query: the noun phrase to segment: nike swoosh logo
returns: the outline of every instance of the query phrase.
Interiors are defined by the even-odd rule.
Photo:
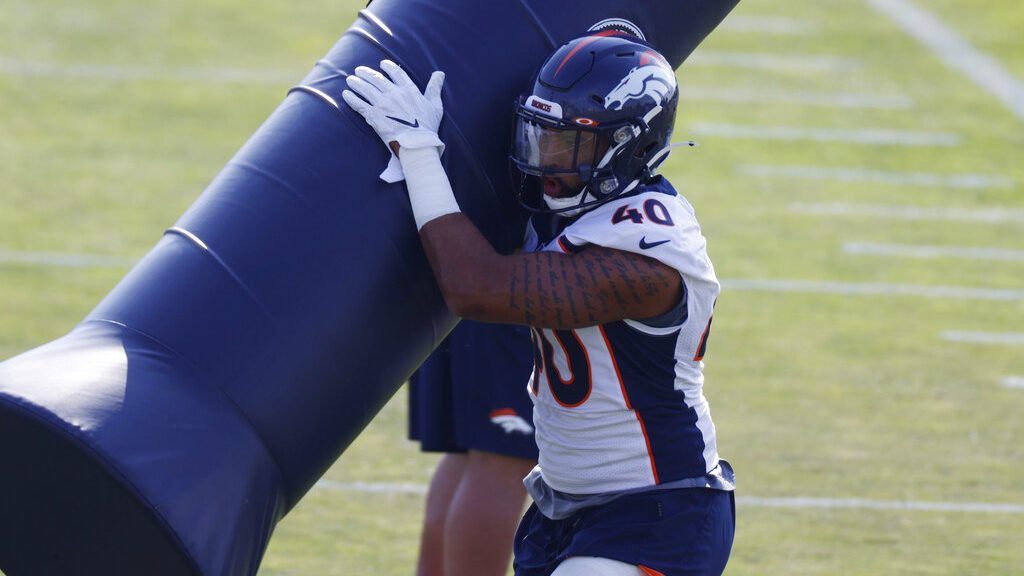
[[[406,120],[390,116],[385,117],[401,124],[414,128],[418,128],[419,124],[418,119],[415,119],[413,123]]]
[[[667,240],[669,239],[648,243],[645,237],[642,237],[639,243],[639,247],[643,250],[646,250],[657,246],[663,244],[667,243],[671,240]]]

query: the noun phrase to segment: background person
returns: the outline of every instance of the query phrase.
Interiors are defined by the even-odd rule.
[[[533,369],[533,356],[528,327],[462,321],[410,379],[409,438],[419,441],[424,452],[445,452],[439,461],[428,488],[417,570],[419,576],[461,575],[504,576],[510,564],[513,537],[524,507],[526,492],[521,479],[536,465],[537,451],[532,423],[532,404],[524,388]]]

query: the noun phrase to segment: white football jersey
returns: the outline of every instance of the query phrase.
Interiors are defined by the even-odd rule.
[[[545,484],[560,492],[581,495],[632,490],[706,475],[719,465],[714,425],[703,391],[703,356],[713,311],[720,288],[692,207],[661,178],[634,194],[616,199],[585,213],[563,229],[537,233],[544,223],[535,216],[527,232],[525,250],[571,253],[592,244],[651,257],[679,271],[685,289],[682,303],[668,318],[640,320],[630,319],[574,330],[533,329],[536,365],[528,389],[534,404],[534,422],[540,455],[538,467]]]

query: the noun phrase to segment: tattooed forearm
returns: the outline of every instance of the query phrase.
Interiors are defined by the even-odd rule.
[[[602,276],[599,262],[589,258],[583,258],[583,263],[585,268],[587,285],[583,290],[588,290],[591,296],[588,310],[593,317],[601,317],[607,310],[609,305],[609,295],[608,291],[595,289],[602,284]]]
[[[566,300],[569,310],[570,319],[573,324],[579,324],[581,319],[579,315],[579,308],[576,301],[577,295],[577,291],[571,279],[571,275],[575,272],[576,263],[570,259],[571,267],[567,266],[562,268],[561,284],[564,288],[565,292]]]
[[[519,294],[520,290],[519,283],[520,274],[513,273],[510,278],[508,294],[508,304],[510,309],[516,311],[522,310],[518,302]]]
[[[643,287],[645,296],[650,297],[656,296],[661,290],[671,290],[672,286],[672,281],[676,275],[668,276],[658,273],[657,263],[650,259],[627,259],[625,263],[629,266],[630,274],[634,275]]]
[[[571,269],[571,280],[566,284],[573,289],[575,297],[572,301],[577,307],[577,313],[574,314],[574,318],[578,318],[580,322],[585,321],[590,324],[596,323],[596,316],[593,310],[595,303],[590,291],[587,279],[585,275],[584,266],[579,258],[570,259]]]
[[[544,315],[549,311],[547,302],[550,291],[545,289],[544,282],[545,275],[543,271],[550,263],[550,254],[540,253],[535,260],[535,267],[533,276],[535,285],[533,291],[536,296],[538,313]]]
[[[630,300],[637,303],[644,301],[644,296],[641,292],[641,287],[644,283],[643,277],[635,272],[631,273],[626,259],[617,257],[610,260],[615,269],[619,280],[622,284]]]
[[[508,293],[504,313],[491,319],[495,321],[508,321],[539,327],[567,329],[595,325],[625,318],[647,318],[668,310],[677,301],[680,283],[678,273],[663,264],[639,255],[598,247],[592,247],[572,255],[549,252],[517,255],[513,264],[508,269],[513,278],[507,280]]]
[[[632,292],[629,279],[623,277],[620,270],[615,270],[619,268],[614,255],[605,251],[596,258],[597,264],[603,277],[608,283],[612,296],[616,304],[621,307],[625,307],[628,301],[624,292],[628,291]]]
[[[549,271],[549,284],[552,297],[551,302],[551,306],[555,316],[555,322],[559,325],[565,325],[565,320],[563,314],[567,298],[563,298],[562,292],[566,289],[564,285],[559,282],[560,275],[556,267],[551,267]]]
[[[517,293],[511,296],[517,300],[521,298],[523,302],[523,319],[527,325],[534,325],[537,319],[535,309],[535,304],[530,295],[531,275],[531,269],[529,260],[524,259],[520,259],[520,265],[517,270],[521,276],[521,281],[516,283],[517,289],[521,289],[521,293]]]

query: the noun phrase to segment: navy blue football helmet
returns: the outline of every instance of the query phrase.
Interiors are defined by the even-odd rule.
[[[667,155],[678,103],[678,88],[673,69],[663,56],[642,40],[619,30],[604,30],[575,39],[563,45],[546,60],[537,73],[531,91],[521,96],[515,105],[515,126],[511,155],[516,190],[520,203],[530,210],[574,215],[626,193],[653,177],[658,166]]]

